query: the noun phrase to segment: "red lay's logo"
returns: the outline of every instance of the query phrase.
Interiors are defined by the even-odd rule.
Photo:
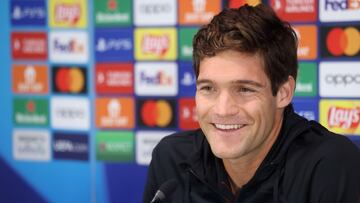
[[[81,8],[80,4],[73,4],[59,3],[61,4],[56,4],[55,9],[55,22],[69,22],[69,23],[74,25],[79,21],[81,12]]]
[[[347,129],[356,129],[358,126],[360,122],[360,108],[347,108],[333,106],[329,108],[328,115],[328,121],[329,127],[333,128],[334,127],[339,127]]]
[[[144,54],[154,54],[162,56],[168,51],[170,42],[169,36],[165,34],[163,35],[153,35],[149,34],[151,35],[146,35],[144,36],[141,44],[142,44],[142,49]]]

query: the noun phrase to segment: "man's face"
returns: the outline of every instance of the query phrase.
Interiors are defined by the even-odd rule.
[[[196,109],[199,123],[209,143],[214,154],[218,157],[224,159],[237,159],[249,154],[256,154],[263,149],[269,147],[277,137],[277,133],[274,126],[281,125],[281,112],[278,107],[277,101],[277,96],[272,96],[270,81],[264,71],[262,59],[257,55],[247,55],[233,51],[225,51],[213,57],[203,59],[200,63],[199,75],[197,80],[196,103]]]

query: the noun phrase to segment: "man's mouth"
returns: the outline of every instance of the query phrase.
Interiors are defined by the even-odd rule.
[[[240,124],[218,124],[214,123],[214,125],[217,129],[222,130],[236,130],[241,128],[245,126],[246,125]]]

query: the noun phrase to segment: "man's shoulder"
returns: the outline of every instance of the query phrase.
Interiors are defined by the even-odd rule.
[[[303,136],[300,136],[300,139],[296,140],[297,144],[301,143],[303,151],[306,151],[308,155],[312,157],[312,159],[320,159],[324,160],[325,159],[332,160],[335,162],[339,160],[343,160],[352,161],[356,160],[359,161],[360,152],[357,146],[348,138],[346,136],[334,133],[328,130],[320,124],[314,121],[308,122],[309,126],[309,130],[305,132]]]
[[[346,136],[335,133],[328,130],[317,122],[310,122],[311,128],[313,130],[313,134],[321,137],[322,142],[319,143],[319,147],[318,149],[319,151],[323,151],[327,153],[334,153],[338,154],[347,153],[359,153],[359,150],[355,144],[348,138]]]

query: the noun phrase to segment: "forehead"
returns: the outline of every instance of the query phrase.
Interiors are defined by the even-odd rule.
[[[263,84],[267,83],[268,78],[264,70],[264,65],[262,57],[258,54],[246,54],[234,51],[224,51],[212,57],[207,57],[200,61],[199,74],[198,79],[207,79],[216,81],[245,80],[252,80]]]

